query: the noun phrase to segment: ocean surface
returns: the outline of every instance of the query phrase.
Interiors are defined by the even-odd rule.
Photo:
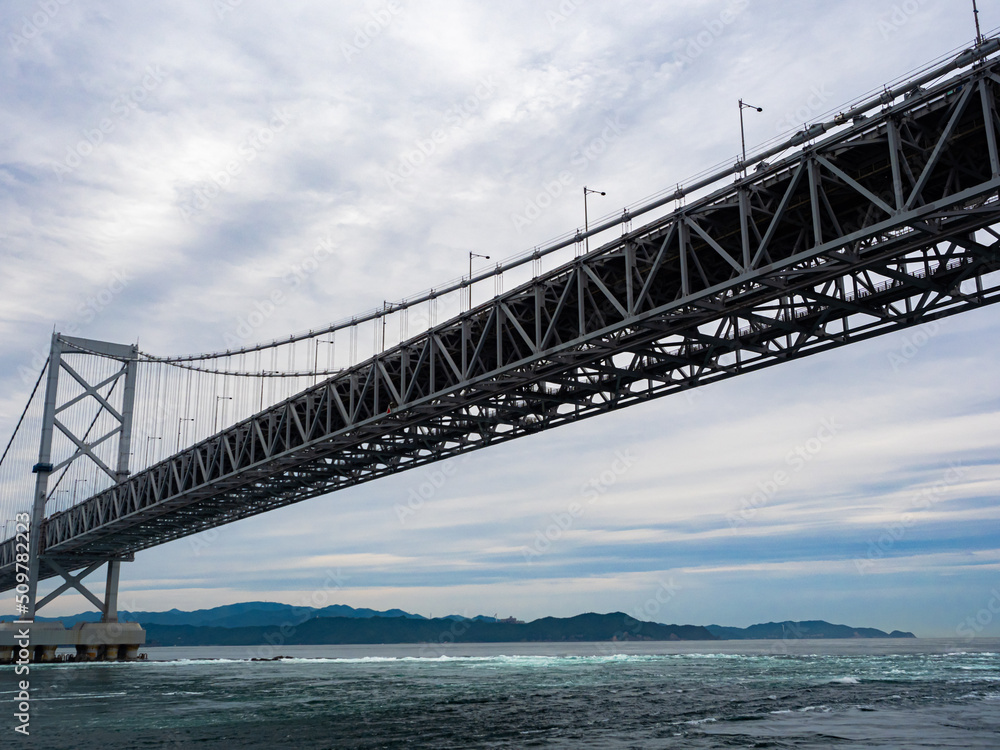
[[[290,657],[279,661],[251,661],[252,656],[271,656],[270,650],[235,647],[149,648],[148,661],[131,663],[34,665],[31,669],[31,736],[14,733],[14,667],[0,666],[0,744],[1,748],[639,748],[1000,748],[1000,639],[967,641],[897,640],[535,644],[493,644],[283,647],[273,652]]]

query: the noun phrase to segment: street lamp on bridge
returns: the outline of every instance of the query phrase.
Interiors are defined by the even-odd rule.
[[[148,463],[149,445],[150,441],[158,440],[162,441],[162,437],[151,437],[147,436],[146,441],[146,448],[144,458]]]
[[[70,489],[60,489],[55,491],[52,495],[51,500],[55,501],[61,493],[70,494]],[[56,507],[56,510],[60,510],[61,508]],[[6,529],[6,524],[5,527]]]
[[[584,185],[583,190],[585,217],[585,231],[584,229],[585,255],[589,250],[589,236],[587,236],[589,229],[588,204],[587,198],[590,193],[598,194],[602,196],[606,196],[606,192],[590,189]]]
[[[223,400],[233,400],[233,397],[221,396],[216,396],[216,400],[215,405],[213,423],[213,434],[217,432],[218,412],[219,402]]]
[[[385,338],[387,319],[387,315],[392,312],[392,304],[385,300],[384,299],[383,308],[381,316],[382,329],[381,338],[381,352],[386,350]]]
[[[178,421],[177,444],[176,445],[175,453],[179,453],[180,446],[181,442],[181,435],[183,423],[189,421],[195,421],[194,418],[179,418]]]
[[[763,108],[746,103],[740,98],[738,104],[739,104],[740,122],[741,133],[742,153],[742,159],[741,163],[742,173],[745,178],[746,175],[746,148],[744,124],[744,118],[743,113],[744,109],[753,109],[758,112],[762,112]]]
[[[335,345],[335,340],[330,340],[318,339],[315,341],[314,352],[314,386],[318,381],[319,374],[318,361],[318,351],[320,344],[324,343],[331,345]],[[384,347],[384,321],[383,323],[383,349]],[[263,382],[264,378],[262,378],[262,386]],[[263,387],[261,392],[263,395]],[[262,401],[261,403],[261,410],[262,408]]]
[[[281,375],[280,371],[275,371],[265,370],[260,373],[260,402],[259,411],[263,412],[264,394],[264,386],[269,377]],[[269,390],[269,398],[271,397],[271,393]],[[333,343],[332,341],[327,343]]]
[[[486,259],[490,259],[490,256],[472,252],[470,250],[469,255],[469,281],[468,296],[469,308],[471,311],[472,305],[472,285],[473,263],[473,258],[476,257]]]

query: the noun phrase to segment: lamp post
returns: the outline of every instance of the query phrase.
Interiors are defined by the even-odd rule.
[[[744,109],[753,109],[758,112],[762,112],[763,108],[746,103],[741,99],[739,99],[740,126],[741,130],[742,156],[741,166],[743,176],[746,177],[746,149],[744,121],[743,113]]]
[[[605,196],[606,192],[594,190],[584,186],[583,189],[585,216],[585,255],[589,250],[589,237],[587,234],[589,230],[588,203],[587,198],[588,194],[593,193]]]
[[[179,453],[180,444],[181,440],[181,434],[183,422],[190,421],[194,421],[194,418],[179,418],[178,421],[177,444],[176,445],[175,453]]]
[[[315,342],[314,353],[314,386],[318,381],[319,374],[318,361],[318,349],[320,344],[323,343],[333,345],[336,341],[330,340],[317,339]],[[383,323],[383,349],[384,347],[384,321]],[[262,377],[262,385],[264,379]],[[261,403],[261,410],[262,408],[262,401]]]
[[[216,396],[216,400],[215,405],[213,423],[213,434],[217,432],[218,412],[219,402],[223,400],[233,400],[233,397],[220,396]]]
[[[270,373],[269,371],[262,371],[260,379],[260,394],[259,411],[262,412],[263,411],[264,389],[265,382],[267,377]]]
[[[60,493],[70,494],[70,490],[66,489],[62,489],[60,490],[56,490],[52,497],[53,501],[57,499]],[[62,508],[57,507],[56,510],[61,510]]]
[[[385,336],[387,320],[387,316],[392,310],[392,304],[384,300],[383,305],[383,309],[381,317],[382,324],[381,345],[381,350],[385,351],[386,346],[385,341],[386,341]]]
[[[148,461],[149,445],[150,441],[157,440],[162,440],[162,437],[146,437],[146,448],[145,453],[144,460]]]
[[[72,497],[72,501],[71,505],[75,507],[76,501],[76,496],[77,488],[78,484],[82,482],[86,483],[89,480],[85,479],[75,479],[74,484]]]
[[[476,257],[486,259],[490,259],[490,256],[476,253],[469,251],[469,283],[468,296],[469,308],[471,311],[472,305],[472,284],[473,262],[473,258]]]

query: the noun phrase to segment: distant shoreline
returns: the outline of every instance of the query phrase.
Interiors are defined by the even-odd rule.
[[[488,622],[480,620],[420,619],[401,617],[350,618],[346,617],[315,618],[295,625],[239,627],[234,628],[179,625],[146,624],[148,646],[198,646],[205,645],[270,646],[276,648],[285,645],[373,645],[394,644],[433,645],[445,643],[565,643],[604,641],[609,642],[719,640],[704,627],[688,625],[668,625],[639,621],[621,613],[605,614],[587,614],[569,618],[544,618],[528,623]]]
[[[916,638],[912,633],[892,632],[830,624],[822,621],[771,623],[741,629],[716,626],[672,625],[640,621],[620,612],[607,614],[586,614],[568,618],[542,618],[529,623],[491,622],[478,620],[420,619],[401,617],[350,618],[346,617],[315,618],[296,624],[233,627],[145,624],[148,646],[227,646],[342,645],[531,643],[700,641],[856,639]]]
[[[147,647],[186,646],[268,646],[275,648],[285,645],[380,645],[426,644],[629,642],[775,640],[916,638],[913,633],[833,624],[822,620],[771,622],[741,628],[721,626],[671,625],[640,620],[621,612],[604,614],[588,613],[565,618],[545,617],[529,622],[485,616],[427,618],[397,609],[382,611],[334,605],[319,609],[268,602],[248,602],[189,612],[119,612],[119,621],[140,623],[146,631]],[[60,620],[68,628],[79,622],[96,622],[100,616],[95,612],[73,616],[38,620]]]

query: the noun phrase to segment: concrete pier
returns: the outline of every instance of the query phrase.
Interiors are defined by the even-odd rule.
[[[138,648],[145,643],[146,633],[138,623],[78,623],[71,629],[65,628],[61,622],[35,622],[26,624],[10,623],[0,623],[0,664],[11,664],[26,656],[33,663],[43,663],[56,661],[56,648],[76,646],[76,654],[72,661],[112,661],[133,660],[138,658]],[[26,630],[28,634],[26,647],[23,634]],[[21,654],[26,649],[28,654]]]

